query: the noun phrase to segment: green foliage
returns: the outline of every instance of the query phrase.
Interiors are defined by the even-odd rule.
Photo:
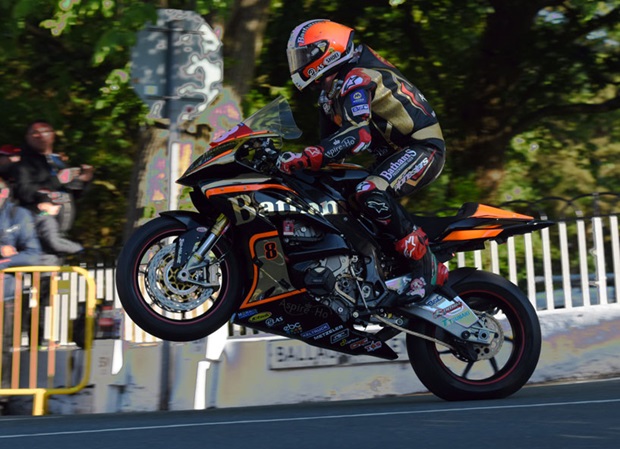
[[[136,31],[147,20],[153,17],[154,7],[147,4],[132,4],[123,8],[127,15],[118,16],[115,11],[116,3],[95,1],[77,2],[64,1],[58,2],[20,0],[11,9],[3,5],[0,21],[13,43],[0,57],[3,62],[0,69],[0,95],[3,99],[0,115],[5,125],[0,133],[0,143],[21,144],[26,125],[32,120],[41,118],[50,121],[58,131],[56,150],[65,152],[74,164],[87,163],[96,168],[95,182],[80,200],[77,220],[72,236],[92,246],[119,244],[133,164],[139,149],[140,126],[144,126],[144,107],[129,85],[128,56]],[[117,28],[124,31],[115,33]]]
[[[290,93],[300,127],[305,131],[301,144],[316,144],[316,93],[299,93],[290,85],[284,51],[289,33],[296,24],[317,17],[328,18],[355,27],[357,40],[368,44],[401,69],[425,94],[438,114],[448,146],[447,166],[441,178],[407,205],[413,209],[453,207],[463,200],[482,200],[495,203],[516,199],[531,200],[548,194],[570,196],[598,190],[617,189],[618,161],[613,159],[616,148],[619,98],[617,87],[620,70],[620,11],[614,3],[579,0],[571,2],[495,2],[484,0],[457,2],[448,0],[384,1],[335,2],[324,0],[311,0],[303,2],[274,2],[252,98],[269,97],[277,86],[284,86]]]
[[[273,1],[252,90],[243,100],[246,116],[281,93],[290,100],[303,135],[290,149],[317,143],[316,92],[297,92],[290,81],[284,49],[291,29],[301,21],[323,16],[356,28],[356,36],[393,62],[426,94],[440,118],[448,146],[448,162],[443,174],[437,181],[406,204],[413,211],[457,208],[463,201],[531,201],[547,195],[574,196],[598,190],[620,191],[620,140],[618,86],[620,75],[620,14],[617,2],[593,2],[589,0],[522,2],[427,0],[360,0],[356,2],[327,0]],[[3,43],[0,52],[0,143],[21,143],[26,125],[33,119],[46,118],[59,130],[58,150],[66,152],[75,163],[88,163],[96,166],[96,181],[82,200],[73,236],[92,246],[120,244],[133,166],[140,150],[142,129],[146,126],[145,107],[132,90],[128,62],[136,31],[156,15],[156,2],[112,0],[0,0],[0,27]],[[230,14],[234,0],[161,1],[170,8],[191,9],[222,24]],[[492,169],[500,169],[496,184],[488,189],[481,185]]]

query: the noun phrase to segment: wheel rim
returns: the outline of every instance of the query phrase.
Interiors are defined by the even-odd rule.
[[[476,359],[467,358],[455,351],[447,349],[443,346],[435,344],[435,353],[441,367],[449,374],[460,382],[475,385],[485,385],[497,383],[511,374],[517,367],[524,353],[525,331],[517,313],[513,307],[500,296],[492,292],[471,291],[458,294],[490,328],[497,332],[490,345],[472,345],[477,355]]]
[[[206,287],[197,285],[191,282],[184,282],[175,278],[178,270],[173,267],[176,238],[186,230],[180,228],[163,232],[148,242],[138,258],[134,269],[136,273],[134,286],[143,304],[149,312],[159,317],[176,323],[183,322],[193,322],[205,318],[218,308],[221,303],[218,299],[226,281],[224,263],[212,252],[208,254],[208,258],[213,261],[209,266],[201,270],[203,279],[218,279],[219,287]],[[192,277],[197,278],[195,272]]]

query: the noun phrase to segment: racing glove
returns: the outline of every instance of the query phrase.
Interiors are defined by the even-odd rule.
[[[302,153],[284,152],[278,158],[276,165],[279,170],[287,174],[291,174],[293,171],[308,168],[314,170],[318,170],[321,168],[323,160],[323,148],[319,146],[311,146],[304,149]]]

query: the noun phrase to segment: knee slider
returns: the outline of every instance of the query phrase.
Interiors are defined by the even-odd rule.
[[[363,213],[372,219],[382,222],[388,222],[391,220],[393,212],[392,199],[387,193],[377,188],[373,182],[365,181],[357,185],[355,198]]]

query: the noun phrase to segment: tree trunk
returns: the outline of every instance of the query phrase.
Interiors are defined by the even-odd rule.
[[[235,0],[230,18],[226,26],[223,42],[224,61],[225,65],[224,74],[224,83],[229,86],[240,100],[247,94],[254,79],[256,62],[262,48],[264,33],[268,20],[270,0]]]
[[[467,134],[462,136],[460,142],[451,142],[450,146],[455,161],[464,172],[475,172],[477,185],[482,195],[488,199],[493,197],[503,178],[506,149],[514,132],[514,125],[520,112],[519,103],[521,99],[518,91],[525,64],[523,63],[529,47],[529,33],[534,19],[539,9],[539,5],[532,4],[528,6],[521,1],[493,1],[494,12],[488,16],[485,31],[481,39],[479,56],[471,75],[463,90],[467,98],[458,99],[461,105],[461,119]]]

